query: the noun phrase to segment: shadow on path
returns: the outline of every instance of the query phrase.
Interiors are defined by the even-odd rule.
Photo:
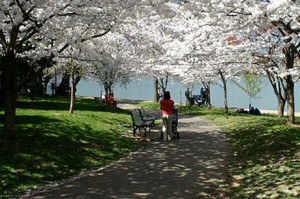
[[[90,173],[86,176],[74,181],[59,186],[38,194],[32,197],[36,199],[53,198],[80,199],[85,198],[96,199],[116,199],[143,198],[164,199],[169,198],[184,199],[207,198],[210,194],[211,189],[223,178],[223,174],[226,169],[227,161],[229,157],[230,145],[229,141],[216,127],[209,123],[198,118],[185,116],[179,119],[179,124],[178,129],[182,135],[180,140],[175,139],[168,142],[163,142],[158,139],[149,146],[134,154],[102,170]],[[159,131],[152,132],[158,137]]]

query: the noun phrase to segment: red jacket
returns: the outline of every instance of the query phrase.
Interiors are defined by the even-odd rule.
[[[173,110],[175,109],[174,102],[172,99],[166,100],[164,99],[160,101],[160,106],[162,114],[173,114]]]

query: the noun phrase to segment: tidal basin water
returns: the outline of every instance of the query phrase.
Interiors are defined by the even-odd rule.
[[[125,87],[121,87],[117,85],[113,88],[114,94],[115,99],[129,99],[146,100],[153,101],[154,97],[154,82],[152,78],[146,78],[140,81],[133,81]],[[275,95],[269,82],[265,78],[262,91],[258,94],[256,98],[252,99],[252,104],[255,108],[271,110],[277,110],[277,101]],[[229,107],[235,107],[248,108],[249,102],[249,97],[244,91],[239,88],[233,83],[229,81],[227,85],[228,95],[228,103]],[[82,80],[77,86],[77,91],[76,95],[81,96],[86,96],[99,97],[101,92],[105,92],[102,86],[95,83]],[[186,100],[184,95],[186,88],[180,82],[170,80],[168,84],[167,90],[171,91],[171,96],[174,101],[178,104],[185,104]],[[222,107],[224,106],[224,97],[223,88],[217,84],[211,84],[211,102],[213,106]],[[300,112],[300,86],[298,82],[295,85],[295,104],[296,112]],[[200,94],[201,84],[200,84],[193,90],[193,94]]]

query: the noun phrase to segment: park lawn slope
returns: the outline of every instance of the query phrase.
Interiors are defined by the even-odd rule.
[[[62,98],[52,98],[33,100],[23,98],[18,100],[17,117],[17,134],[16,139],[10,142],[1,141],[0,156],[0,198],[9,198],[23,193],[24,190],[34,188],[67,178],[73,175],[77,175],[81,172],[101,167],[114,161],[139,148],[141,144],[136,140],[127,136],[123,133],[129,130],[131,126],[131,119],[128,111],[117,109],[111,110],[94,102],[94,100],[80,98],[76,99],[74,114],[68,112],[69,104],[69,100]],[[1,120],[3,120],[3,111],[0,112]]]
[[[300,198],[300,189],[299,185],[300,181],[300,128],[296,125],[291,126],[286,124],[286,118],[281,118],[271,115],[266,115],[258,116],[246,114],[239,114],[232,111],[228,114],[224,114],[224,110],[220,109],[213,109],[194,107],[182,107],[180,112],[199,116],[214,123],[222,129],[227,135],[231,139],[233,152],[231,162],[227,175],[227,180],[224,184],[219,186],[219,194],[222,194],[222,197],[235,198]],[[299,123],[299,118],[296,119],[297,123]]]
[[[222,110],[203,110],[202,117],[213,122],[221,128],[230,138],[232,142],[233,150],[232,159],[228,174],[229,179],[226,193],[229,198],[300,198],[300,190],[299,186],[300,180],[300,148],[300,129],[298,125],[286,125],[286,118],[281,118],[271,115],[256,116],[245,114],[239,114],[232,112],[228,115],[224,115]],[[297,123],[299,123],[299,118],[296,119]],[[205,115],[205,112],[210,113]]]
[[[264,115],[258,116],[246,114],[237,114],[234,110],[230,110],[229,114],[225,114],[223,109],[217,108],[209,108],[193,106],[187,107],[182,107],[178,106],[179,114],[188,114],[194,116],[198,116],[211,122],[221,128],[224,133],[231,139],[232,145],[232,156],[225,181],[219,185],[216,191],[217,198],[290,198],[300,198],[300,133],[299,118],[296,118],[296,125],[286,125],[286,118],[279,118],[273,115]],[[144,103],[138,105],[146,108],[159,108],[159,103]],[[179,129],[180,127],[180,119],[179,121]]]

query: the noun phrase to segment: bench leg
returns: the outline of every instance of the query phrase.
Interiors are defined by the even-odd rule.
[[[146,137],[147,131],[147,127],[148,128],[150,129],[148,131],[151,132],[151,127],[149,126],[134,126],[132,127],[133,131],[133,136],[136,136],[136,132],[139,128],[139,133],[142,127],[143,131],[144,129],[144,137]]]
[[[148,131],[150,134],[151,130],[151,125],[149,126],[144,127],[144,137],[146,137],[147,131],[147,127],[149,130]]]
[[[136,136],[136,132],[137,128],[136,129],[133,125],[133,136]]]
[[[145,127],[144,130],[144,137],[146,137],[147,131]]]

